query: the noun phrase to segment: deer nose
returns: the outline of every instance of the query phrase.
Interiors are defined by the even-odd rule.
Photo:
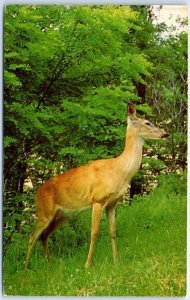
[[[169,134],[167,133],[163,133],[161,137],[161,138],[165,138],[169,137]]]

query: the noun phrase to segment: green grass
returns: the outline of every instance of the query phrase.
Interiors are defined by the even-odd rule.
[[[117,266],[112,263],[111,243],[109,237],[107,226],[104,215],[101,225],[101,230],[96,247],[93,267],[88,269],[83,268],[87,257],[90,235],[90,212],[85,212],[78,216],[77,234],[83,237],[78,241],[72,227],[68,224],[52,236],[50,245],[52,254],[51,262],[47,262],[44,257],[39,243],[37,243],[32,254],[30,269],[24,270],[25,251],[27,247],[27,238],[18,241],[16,235],[4,258],[4,294],[8,295],[53,296],[175,296],[184,296],[186,292],[186,181],[169,175],[161,179],[160,186],[148,196],[136,198],[132,206],[120,204],[117,208],[117,234],[119,257]]]

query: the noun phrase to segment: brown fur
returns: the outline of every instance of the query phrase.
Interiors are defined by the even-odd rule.
[[[110,228],[110,234],[112,242],[113,256],[115,262],[117,259],[116,233],[115,214],[115,207],[120,198],[126,193],[130,181],[140,166],[142,157],[143,138],[158,139],[166,136],[166,132],[162,129],[158,128],[153,125],[149,126],[145,123],[148,121],[136,117],[136,111],[133,105],[129,104],[128,124],[125,149],[120,156],[110,159],[97,160],[54,177],[45,182],[38,190],[36,194],[36,205],[38,220],[35,228],[30,237],[29,245],[25,265],[27,268],[29,261],[31,251],[36,240],[41,236],[42,243],[47,256],[49,255],[48,244],[48,238],[51,233],[67,219],[67,215],[71,213],[76,213],[86,208],[92,207],[91,241],[86,266],[92,265],[92,259],[95,243],[99,230],[99,226],[103,210],[106,209],[107,220]]]

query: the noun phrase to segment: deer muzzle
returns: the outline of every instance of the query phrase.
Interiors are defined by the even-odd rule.
[[[161,138],[165,138],[169,137],[169,134],[165,132],[161,135]]]

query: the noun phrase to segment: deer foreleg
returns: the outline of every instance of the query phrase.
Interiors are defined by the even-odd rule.
[[[98,203],[94,203],[96,204],[93,204],[92,213],[92,218],[91,235],[91,241],[88,256],[85,267],[87,267],[91,266],[92,262],[93,253],[96,241],[99,231],[99,227],[102,214],[103,208],[102,204]]]
[[[116,239],[116,229],[115,212],[115,206],[110,207],[106,208],[106,212],[107,220],[109,227],[111,240],[113,253],[113,258],[114,262],[117,262],[118,258],[117,246]]]

